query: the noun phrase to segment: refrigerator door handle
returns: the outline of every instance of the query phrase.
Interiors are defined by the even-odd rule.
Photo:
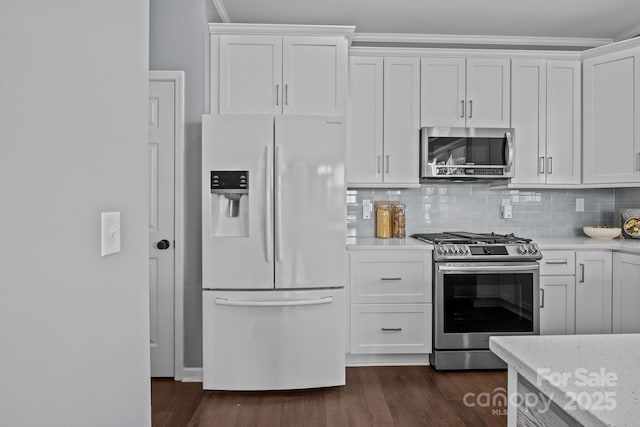
[[[272,159],[271,146],[267,145],[265,148],[265,228],[264,226],[265,234],[265,254],[267,262],[273,262],[273,219],[272,215],[273,203],[273,163]]]
[[[276,262],[283,262],[282,245],[282,190],[281,192],[282,184],[282,166],[281,157],[282,147],[276,144],[275,149],[275,223],[275,240]]]
[[[279,307],[302,306],[329,304],[333,302],[333,297],[324,297],[317,299],[287,300],[278,301],[278,300],[271,301],[249,300],[231,300],[224,298],[215,298],[215,305],[230,306],[253,307]]]

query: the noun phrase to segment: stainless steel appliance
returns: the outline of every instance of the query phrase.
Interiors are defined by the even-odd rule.
[[[420,151],[422,180],[427,180],[435,178],[448,179],[473,179],[488,178],[495,179],[514,177],[513,161],[514,157],[514,130],[510,128],[466,128],[422,127],[421,132],[421,142]]]
[[[542,258],[537,245],[530,240],[512,235],[486,234],[459,232],[429,234],[413,234],[415,238],[435,245],[433,266],[434,290],[433,348],[430,357],[430,364],[437,370],[472,369],[496,369],[507,366],[489,350],[489,337],[496,335],[539,335],[539,265],[538,260]]]

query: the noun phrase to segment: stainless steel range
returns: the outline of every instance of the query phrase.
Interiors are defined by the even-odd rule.
[[[495,335],[539,335],[539,261],[542,257],[536,244],[530,240],[512,235],[486,234],[459,232],[446,232],[429,234],[414,234],[412,237],[435,245],[433,258],[434,344],[430,359],[431,365],[437,370],[472,369],[498,369],[507,366],[489,350],[489,337]]]

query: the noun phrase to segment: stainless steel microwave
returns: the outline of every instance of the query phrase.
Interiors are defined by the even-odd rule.
[[[513,164],[514,154],[514,129],[508,128],[494,128],[422,127],[421,132],[420,157],[421,165],[421,177],[423,181],[436,178],[443,179],[492,179],[509,178],[514,176]]]

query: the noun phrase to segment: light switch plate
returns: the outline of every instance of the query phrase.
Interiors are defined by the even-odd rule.
[[[119,253],[121,249],[121,243],[120,212],[101,212],[101,256],[104,256]]]
[[[371,201],[367,199],[366,199],[364,200],[363,201],[363,219],[371,219],[372,207]]]
[[[576,212],[584,212],[584,198],[577,198],[576,201]]]

